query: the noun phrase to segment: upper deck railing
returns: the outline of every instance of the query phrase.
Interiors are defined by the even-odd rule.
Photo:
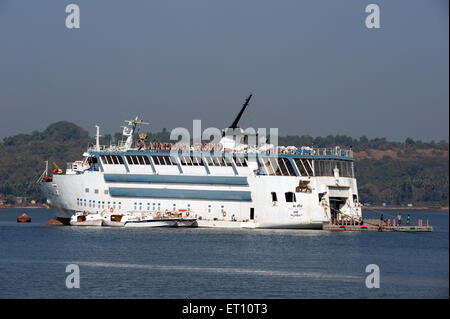
[[[250,148],[246,150],[242,150],[238,151],[234,150],[224,150],[228,153],[239,154],[252,154],[256,153],[265,154],[287,154],[307,156],[330,156],[349,157],[353,157],[353,151],[350,149],[343,149],[339,147],[329,148],[298,147],[292,146],[278,146],[276,150],[263,150],[256,148]],[[140,148],[142,149],[134,148],[129,149],[126,151],[141,152],[149,151],[154,152],[168,152],[173,151],[173,143],[153,143],[151,148]],[[98,151],[105,152],[124,152],[124,142],[120,142],[115,145],[99,145],[99,147],[94,146],[88,147],[88,152],[94,152]],[[178,150],[178,152],[187,151],[196,152],[207,151],[211,152],[216,151],[224,151],[223,149],[212,147],[206,149],[201,145],[199,146],[189,146]],[[156,147],[155,144],[159,144]]]

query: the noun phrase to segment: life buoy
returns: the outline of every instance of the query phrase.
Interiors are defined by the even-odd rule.
[[[110,212],[113,212],[114,210],[114,208],[112,206],[110,209]]]
[[[189,212],[185,212],[187,213],[184,215],[189,216]]]
[[[227,214],[224,210],[222,213],[223,217],[226,217]]]
[[[161,215],[161,213],[159,211],[157,214],[157,217],[160,217]]]

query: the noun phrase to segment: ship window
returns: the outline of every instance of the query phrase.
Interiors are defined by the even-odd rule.
[[[191,160],[191,157],[189,156],[181,156],[181,159],[182,165],[192,166],[193,164]]]
[[[295,193],[291,192],[286,192],[285,194],[286,202],[296,202],[296,200]]]
[[[133,164],[131,160],[131,157],[128,155],[125,156],[127,162],[129,165]]]
[[[115,164],[119,164],[117,157],[118,156],[112,156],[113,162]]]
[[[85,192],[88,193],[89,193],[89,188],[85,188]]]
[[[272,202],[277,202],[277,196],[276,192],[271,192],[272,200]]]
[[[117,157],[119,164],[124,164],[122,156],[117,156]]]
[[[142,156],[134,156],[133,161],[134,159],[135,165],[142,165],[143,160],[142,162],[141,157]]]
[[[223,157],[223,161],[226,166],[232,166],[232,164],[229,158],[227,157]]]
[[[282,175],[285,176],[289,176],[289,173],[286,167],[285,158],[278,158],[278,164],[280,168],[281,172]]]
[[[312,160],[310,159],[302,159],[302,163],[303,163],[306,169],[308,174],[310,175],[308,176],[312,176],[314,175],[313,172],[313,167]]]
[[[148,157],[147,156],[143,156],[143,157],[145,164],[146,165],[150,165],[150,162]]]
[[[108,195],[106,194],[108,194],[108,190],[104,190],[104,194]]]
[[[217,157],[213,157],[213,161],[215,166],[222,166],[221,160]]]
[[[214,166],[214,163],[212,157],[208,156],[206,157],[205,158],[207,162],[209,164],[207,165]]]
[[[203,162],[202,158],[200,156],[197,156],[193,157],[193,162],[194,162],[198,163],[193,165],[203,166],[204,165]]]
[[[289,159],[285,158],[283,158],[284,163],[286,166],[288,172],[290,176],[296,176],[296,174],[292,165],[291,161]]]
[[[233,157],[234,162],[237,167],[241,167],[242,165],[240,161],[241,160],[236,157]]]
[[[273,175],[282,176],[282,173],[280,167],[276,158],[268,158],[269,161],[273,170],[274,174],[270,174]]]
[[[96,188],[94,191],[95,194],[98,194],[99,192],[98,188],[97,190]]]
[[[159,156],[154,156],[153,154],[152,158],[155,164],[155,165],[159,165]]]
[[[299,171],[300,176],[308,176],[308,175],[305,168],[304,167],[301,160],[302,159],[296,158],[295,157],[294,162],[297,167],[298,172]]]
[[[247,163],[244,157],[235,157],[233,158],[236,165],[236,166],[241,167],[247,167]]]

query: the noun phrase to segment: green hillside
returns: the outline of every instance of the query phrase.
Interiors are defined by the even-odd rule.
[[[415,141],[409,138],[404,142],[390,142],[383,138],[371,139],[364,137],[357,139],[340,135],[323,137],[299,136],[279,137],[279,145],[312,145],[316,147],[333,147],[337,145],[344,147],[351,147],[355,153],[357,176],[361,201],[376,204],[386,203],[396,205],[411,203],[418,205],[422,204],[432,206],[448,206],[449,188],[449,146],[447,141],[425,143],[421,141]],[[66,168],[66,163],[81,159],[81,154],[94,139],[89,137],[87,132],[74,124],[67,122],[58,122],[51,125],[42,132],[35,131],[30,134],[22,134],[4,138],[0,145],[0,197],[7,198],[12,202],[16,196],[26,197],[30,200],[44,201],[43,197],[38,190],[35,183],[45,167],[44,161],[55,162],[62,168]],[[169,141],[169,131],[163,130],[162,132],[148,133],[150,141]],[[102,139],[101,144],[108,144],[122,135],[117,133],[113,135],[105,135]]]

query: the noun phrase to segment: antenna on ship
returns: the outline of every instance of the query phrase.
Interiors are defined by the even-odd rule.
[[[222,130],[222,137],[224,137],[229,129],[233,130],[237,128],[238,128],[238,124],[244,112],[252,97],[252,94],[250,94],[246,99],[240,111],[236,117],[231,125],[227,128]]]
[[[144,124],[146,125],[150,123],[140,120],[137,115],[134,120],[125,120],[126,123],[128,123],[128,126],[123,126],[122,125],[123,129],[122,135],[127,137],[124,147],[126,151],[127,150],[131,148],[133,139],[133,135],[137,125],[140,124]]]
[[[248,104],[252,97],[252,94],[250,94],[245,101],[240,111],[235,119],[229,128],[230,128],[234,129],[238,127],[238,123],[240,120]]]
[[[100,134],[100,127],[97,125],[95,125],[96,129],[96,151],[99,152],[100,150],[100,146],[99,139],[101,135]]]

